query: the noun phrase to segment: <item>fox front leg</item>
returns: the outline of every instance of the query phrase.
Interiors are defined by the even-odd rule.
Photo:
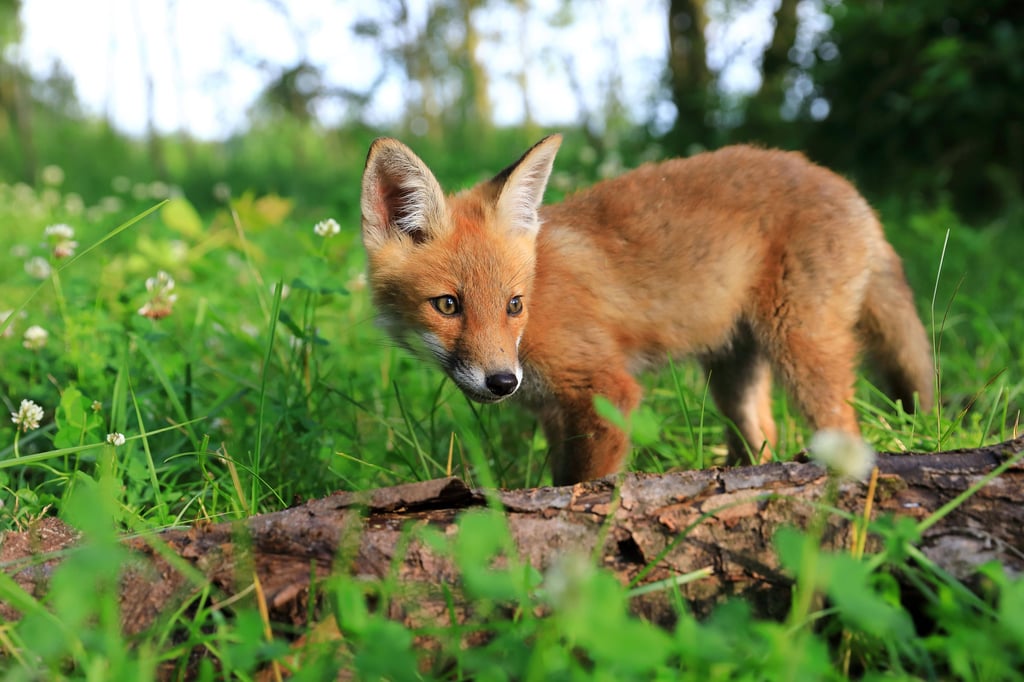
[[[554,485],[568,485],[613,474],[621,469],[629,449],[628,435],[598,414],[594,404],[595,397],[601,395],[608,399],[624,416],[628,416],[640,403],[641,389],[634,379],[625,372],[598,378],[588,390],[576,390],[559,395],[558,406],[541,415],[549,445]]]

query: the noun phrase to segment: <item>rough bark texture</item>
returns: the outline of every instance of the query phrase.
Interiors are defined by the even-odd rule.
[[[828,487],[828,478],[816,464],[788,463],[743,468],[680,472],[661,475],[629,474],[568,487],[497,491],[522,558],[543,570],[553,559],[571,551],[591,553],[599,540],[601,563],[628,582],[645,569],[644,583],[711,567],[710,577],[683,585],[682,594],[699,614],[728,595],[744,595],[765,615],[784,615],[789,603],[789,579],[781,573],[770,540],[780,525],[807,527]],[[436,617],[447,622],[451,612],[438,587],[458,585],[457,566],[407,535],[409,523],[429,524],[453,534],[459,513],[485,504],[484,491],[468,489],[459,479],[448,478],[359,493],[342,492],[279,512],[255,516],[244,522],[203,525],[125,541],[138,555],[121,580],[124,629],[134,634],[180,606],[196,589],[196,580],[211,580],[226,597],[252,585],[255,570],[273,621],[304,624],[311,576],[341,571],[368,578],[381,578],[397,570],[399,582],[415,591],[414,606],[392,603],[390,616],[417,625]],[[1000,560],[1012,573],[1024,572],[1024,468],[1019,461],[926,531],[920,547],[932,560],[955,575],[965,577],[986,560]],[[881,455],[873,515],[891,514],[924,519],[1024,448],[1024,437],[980,449],[929,455]],[[56,519],[44,519],[26,531],[7,533],[0,547],[0,566],[30,592],[40,594],[60,556],[54,553],[75,544],[76,534]],[[636,599],[635,612],[658,622],[671,622],[674,613],[663,593],[655,592]],[[862,514],[868,488],[860,482],[840,485],[836,507]],[[825,546],[849,546],[851,525],[836,514],[825,515]],[[190,579],[171,564],[184,560],[194,571]],[[18,617],[13,608],[0,603],[0,618]],[[467,612],[457,603],[456,614]]]

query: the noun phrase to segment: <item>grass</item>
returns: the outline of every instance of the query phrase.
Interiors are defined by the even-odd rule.
[[[547,483],[544,441],[533,418],[512,407],[471,405],[440,374],[391,347],[373,326],[354,211],[341,215],[342,233],[324,238],[312,232],[320,216],[279,197],[245,195],[202,217],[181,197],[163,203],[126,194],[85,207],[64,202],[58,186],[39,192],[0,186],[0,222],[6,229],[0,258],[0,308],[13,311],[0,326],[0,402],[11,413],[27,398],[44,408],[40,427],[22,432],[12,424],[0,430],[0,529],[21,529],[43,515],[57,514],[85,532],[83,550],[69,554],[42,598],[23,593],[0,572],[0,599],[17,606],[24,618],[0,624],[0,666],[6,679],[148,679],[158,673],[253,679],[263,670],[293,670],[296,678],[327,679],[343,668],[369,678],[843,679],[851,670],[864,677],[1010,679],[1024,664],[1024,584],[987,567],[986,592],[977,597],[914,554],[915,529],[895,521],[874,524],[885,549],[865,559],[821,553],[812,536],[784,535],[776,539],[780,558],[805,591],[829,596],[827,610],[799,598],[785,622],[758,621],[742,602],[728,603],[703,623],[681,611],[675,630],[662,630],[627,615],[631,592],[586,561],[568,558],[543,577],[517,561],[500,518],[469,514],[456,538],[426,538],[452,553],[479,614],[515,611],[517,619],[488,618],[469,627],[492,633],[489,643],[473,650],[460,647],[462,632],[411,632],[366,607],[368,596],[384,604],[395,582],[359,583],[338,574],[317,587],[323,599],[310,633],[296,644],[293,633],[271,632],[251,596],[226,607],[205,584],[178,613],[136,638],[121,633],[114,577],[125,558],[117,537],[184,524],[242,518],[341,489],[358,490],[456,473],[477,485],[530,486]],[[1024,382],[1024,305],[1014,292],[1024,290],[1024,277],[1014,259],[1024,242],[1007,224],[972,230],[946,210],[891,217],[888,233],[903,256],[937,349],[941,410],[910,416],[861,379],[857,399],[866,437],[879,449],[930,451],[995,442],[1017,434]],[[694,363],[680,362],[645,378],[646,400],[631,422],[637,448],[629,466],[645,472],[708,466],[720,460],[725,429]],[[911,573],[927,587],[930,627],[922,632],[900,605],[894,573]],[[802,450],[809,435],[782,399],[778,408],[780,457]],[[43,228],[62,221],[74,227],[77,255],[57,261]],[[431,660],[414,646],[416,634],[437,636],[443,655]],[[175,280],[162,299],[145,284],[161,270]],[[47,331],[45,344],[27,349],[25,332],[34,325]],[[160,320],[138,314],[147,303],[171,308]],[[500,554],[508,560],[503,570],[480,570]],[[185,666],[194,651],[204,656],[192,669]],[[125,435],[122,446],[107,443],[114,432]]]

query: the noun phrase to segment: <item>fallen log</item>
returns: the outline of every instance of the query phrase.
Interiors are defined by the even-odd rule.
[[[831,484],[825,470],[815,463],[778,463],[752,467],[679,472],[660,475],[632,474],[563,487],[494,491],[522,559],[543,571],[556,558],[572,551],[594,556],[625,583],[641,578],[641,585],[709,568],[707,578],[680,585],[679,591],[698,615],[729,596],[744,596],[764,615],[783,616],[789,605],[790,578],[781,571],[771,543],[774,533],[784,525],[806,528],[814,517],[822,524],[824,547],[850,547],[852,527],[849,515],[863,515],[868,485],[857,481]],[[341,492],[282,511],[255,516],[243,522],[198,525],[125,540],[137,558],[121,577],[122,622],[127,633],[137,633],[182,605],[196,589],[196,578],[212,582],[226,598],[257,581],[273,622],[305,625],[311,579],[341,570],[362,578],[382,578],[396,571],[400,584],[417,586],[414,610],[395,601],[388,615],[405,623],[449,622],[453,610],[438,587],[459,585],[456,563],[408,535],[409,524],[423,524],[456,534],[459,515],[487,504],[487,491],[469,488],[458,478],[445,478],[359,493]],[[880,455],[872,516],[890,514],[924,520],[1000,466],[1004,471],[923,532],[919,546],[933,562],[957,577],[969,577],[980,564],[998,559],[1010,573],[1024,573],[1024,469],[1017,454],[1024,452],[1024,437],[983,448],[924,455]],[[45,592],[46,579],[78,535],[61,522],[50,517],[24,531],[7,533],[0,547],[0,566],[31,594]],[[664,593],[655,591],[633,600],[636,613],[658,622],[672,622],[674,612]],[[17,618],[18,612],[9,605],[0,603],[0,618]],[[827,503],[850,514],[819,512],[831,486]]]

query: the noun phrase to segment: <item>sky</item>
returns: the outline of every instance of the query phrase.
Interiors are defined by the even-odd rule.
[[[399,75],[386,70],[373,44],[353,37],[351,24],[377,5],[359,0],[284,0],[292,25],[274,7],[275,3],[262,0],[23,0],[22,16],[24,31],[19,56],[35,74],[46,74],[56,59],[72,74],[80,99],[91,114],[108,114],[118,128],[136,135],[146,131],[146,71],[151,72],[158,130],[166,132],[184,129],[201,138],[222,138],[245,124],[247,109],[268,79],[268,72],[252,65],[260,61],[289,66],[305,55],[312,63],[325,66],[327,82],[362,91],[385,70],[384,81],[368,112],[372,123],[385,125],[400,113],[405,85]],[[578,103],[565,70],[565,56],[570,57],[591,109],[600,109],[601,84],[616,68],[622,78],[624,101],[646,107],[661,75],[667,49],[664,0],[585,0],[573,4],[576,17],[570,30],[553,30],[543,18],[557,10],[558,0],[534,0],[533,18],[524,28],[514,14],[490,11],[477,15],[479,29],[488,36],[478,54],[489,70],[496,123],[513,125],[522,120],[520,95],[510,76],[524,59],[528,65],[530,106],[541,125],[569,123],[579,119]],[[774,0],[760,0],[748,12],[727,22],[711,22],[709,63],[728,64],[727,85],[736,91],[756,87],[759,77],[748,51],[763,45]],[[337,123],[343,111],[329,108],[317,113],[326,124]],[[410,6],[422,16],[426,0],[410,0]]]

